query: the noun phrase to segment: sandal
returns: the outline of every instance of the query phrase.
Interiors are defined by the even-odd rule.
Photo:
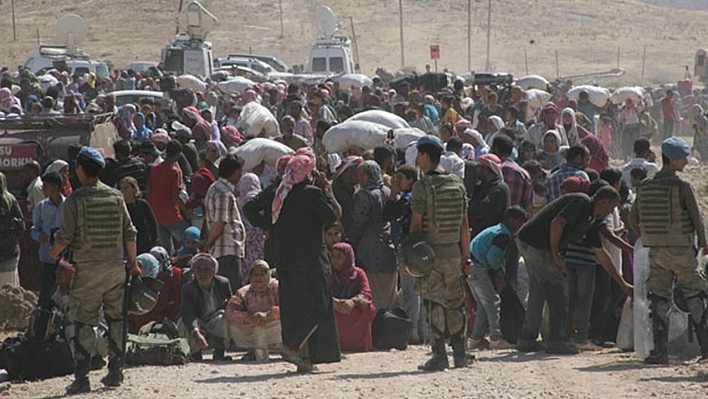
[[[284,345],[281,351],[281,355],[284,361],[296,365],[298,373],[307,373],[312,372],[313,368],[311,363],[291,349]]]

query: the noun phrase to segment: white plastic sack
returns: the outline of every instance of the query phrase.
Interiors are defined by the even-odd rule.
[[[202,91],[202,92],[206,91],[207,86],[205,82],[202,81],[198,78],[194,76],[190,75],[182,75],[176,78],[177,85],[181,88],[192,90],[193,92]]]
[[[243,107],[241,114],[236,127],[247,138],[259,137],[263,130],[265,133],[265,137],[270,138],[275,137],[279,135],[279,126],[275,117],[267,108],[254,101],[247,104]]]
[[[340,89],[345,91],[355,87],[360,88],[366,86],[372,86],[374,81],[365,75],[361,74],[345,74],[334,80],[339,83]]]
[[[416,147],[417,142],[411,142],[408,146],[405,151],[405,164],[407,165],[416,166],[416,160],[418,155],[417,146]]]
[[[377,146],[385,144],[387,134],[390,129],[386,126],[376,123],[365,121],[352,121],[350,119],[345,122],[331,127],[324,135],[322,139],[322,143],[328,153],[334,153],[343,152],[353,148],[365,150],[373,149]]]
[[[224,93],[228,94],[232,94],[236,93],[243,94],[247,90],[255,86],[255,83],[249,79],[240,76],[236,76],[226,81],[220,82],[217,85],[218,89]]]
[[[624,304],[617,333],[617,347],[624,351],[630,351],[634,350],[634,322],[632,301],[631,298],[627,298]]]
[[[643,89],[640,87],[624,87],[617,90],[611,95],[610,99],[613,104],[619,104],[626,101],[630,98],[636,105],[642,100],[644,93]]]
[[[417,141],[420,138],[427,134],[420,129],[411,127],[412,128],[404,128],[394,129],[394,149],[406,149],[410,143]]]
[[[589,85],[583,85],[574,87],[567,92],[567,98],[577,101],[581,92],[584,91],[588,92],[589,97],[589,101],[596,106],[601,108],[605,106],[610,98],[610,94],[608,90],[602,87],[595,86]]]
[[[537,75],[529,75],[521,78],[516,81],[516,85],[517,85],[523,88],[523,90],[535,89],[542,90],[547,90],[549,83],[546,79],[541,76]]]
[[[410,126],[404,119],[392,113],[380,110],[369,110],[354,115],[347,120],[347,122],[352,121],[365,121],[380,124],[393,129],[400,128],[409,128]]]
[[[285,155],[293,154],[295,152],[289,147],[272,139],[260,138],[254,138],[233,150],[234,153],[242,157],[245,161],[244,170],[249,171],[264,162],[269,165],[275,166],[277,159]]]
[[[534,110],[543,107],[551,98],[551,94],[545,91],[537,89],[530,89],[525,91],[525,97],[527,101],[528,106]]]
[[[634,302],[633,306],[634,326],[634,349],[638,357],[643,358],[648,357],[651,350],[653,350],[653,336],[651,322],[649,315],[649,306],[647,298],[646,281],[649,274],[649,248],[642,245],[641,238],[636,241],[634,248]]]

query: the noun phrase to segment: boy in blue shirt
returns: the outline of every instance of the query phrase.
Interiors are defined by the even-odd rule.
[[[505,271],[503,264],[507,248],[512,244],[515,235],[528,218],[528,213],[522,208],[518,206],[511,206],[505,211],[502,223],[486,228],[475,237],[470,244],[470,250],[473,264],[471,270],[467,270],[469,286],[477,302],[476,318],[471,336],[470,349],[508,349],[514,346],[503,339],[499,323],[501,300],[495,285],[495,277],[503,279]],[[491,343],[484,338],[488,330]]]

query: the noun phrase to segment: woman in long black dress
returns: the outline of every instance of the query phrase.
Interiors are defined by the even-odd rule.
[[[277,272],[280,283],[279,288],[284,359],[298,366],[298,372],[310,372],[317,363],[339,362],[340,358],[336,321],[328,281],[330,270],[324,239],[324,226],[332,224],[342,212],[333,197],[330,184],[321,177],[313,175],[316,161],[310,148],[301,148],[288,163],[284,177],[275,194],[272,205],[273,225],[272,231],[279,265]]]
[[[147,201],[140,197],[140,191],[137,180],[132,177],[124,177],[119,184],[122,193],[132,221],[137,230],[137,254],[147,253],[153,246],[157,245],[157,222],[153,210]]]

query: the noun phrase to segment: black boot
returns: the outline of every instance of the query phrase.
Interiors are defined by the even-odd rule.
[[[464,334],[460,333],[461,334],[456,334],[451,337],[450,342],[453,349],[453,359],[455,368],[462,368],[467,367],[469,363],[469,359],[468,355],[466,351]]]
[[[650,305],[652,324],[654,348],[645,360],[645,363],[650,364],[668,364],[668,326],[663,317],[667,317],[667,313],[664,311],[668,309],[668,300],[654,295],[650,295]]]
[[[445,369],[449,368],[449,363],[446,351],[444,338],[439,338],[434,341],[432,346],[433,356],[425,363],[419,367],[420,370],[429,371],[441,371]]]
[[[66,389],[67,396],[82,393],[86,393],[91,391],[89,376],[91,357],[87,350],[81,345],[79,338],[81,328],[90,328],[90,326],[85,327],[80,323],[76,323],[75,332],[76,330],[75,337],[72,341],[74,345],[74,373],[75,379]]]
[[[109,340],[108,338],[109,349],[108,374],[100,381],[107,387],[117,387],[122,385],[124,378],[123,374],[124,360],[124,354],[122,348],[122,342],[116,342],[116,338],[120,337],[122,333],[122,320],[116,320],[108,319],[109,323]]]

